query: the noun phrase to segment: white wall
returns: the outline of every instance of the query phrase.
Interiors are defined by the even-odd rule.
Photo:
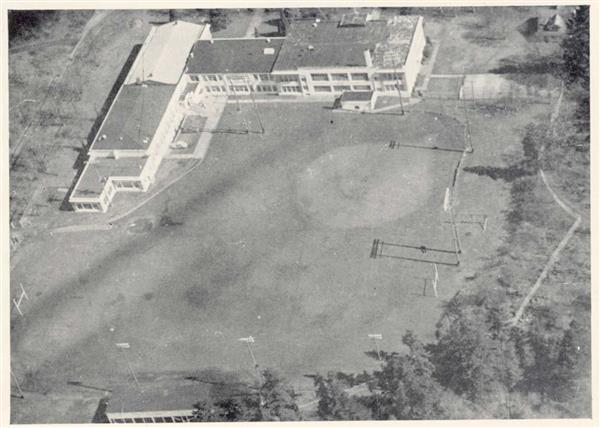
[[[418,75],[420,70],[423,52],[426,42],[423,25],[423,17],[419,17],[409,50],[404,68],[406,90],[410,96]]]

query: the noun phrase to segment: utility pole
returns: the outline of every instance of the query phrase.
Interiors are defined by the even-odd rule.
[[[12,369],[10,370],[11,376],[12,376],[18,391],[20,395],[19,396],[20,399],[24,399],[25,398],[23,392],[17,379],[12,370]]]
[[[261,134],[265,134],[265,131],[262,120],[259,113],[256,102],[254,92],[250,84],[247,80],[247,77],[245,76],[246,83],[250,91],[251,98],[254,110],[258,120],[260,128]]]
[[[382,361],[381,353],[377,342],[382,340],[382,334],[378,333],[380,334],[368,334],[368,338],[372,340],[374,344],[375,348],[379,361]]]
[[[122,350],[122,352],[125,358],[128,369],[132,376],[136,384],[137,388],[141,390],[141,388],[136,375],[132,367],[126,352],[125,353],[125,349],[129,349],[131,344],[127,343],[115,343],[116,347]]]
[[[466,149],[468,153],[472,153],[474,150],[472,145],[471,134],[471,128],[470,121],[468,113],[468,109],[466,105],[464,97],[460,99],[462,104],[465,116],[466,130]]]
[[[252,349],[251,344],[255,342],[253,336],[249,336],[238,339],[241,342],[246,343],[247,347],[259,379],[260,384],[258,390],[259,400],[261,408],[265,404],[261,393],[261,389],[264,381],[257,362]]]
[[[397,71],[397,62],[398,61],[394,60],[394,75],[396,79],[396,87],[398,91],[399,98],[401,110],[401,114],[404,115],[405,113],[403,105],[402,97],[401,88],[399,77],[399,75]]]
[[[259,366],[255,357],[252,349],[251,344],[255,342],[253,336],[243,337],[237,340],[244,343],[246,343],[247,347],[248,350],[252,360],[254,367],[257,372],[258,376],[262,383],[262,376],[259,369]]]

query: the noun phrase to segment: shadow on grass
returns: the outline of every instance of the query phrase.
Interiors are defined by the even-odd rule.
[[[106,412],[108,400],[107,398],[102,398],[99,400],[99,404],[97,409],[92,419],[91,423],[109,423],[109,421],[106,415]]]

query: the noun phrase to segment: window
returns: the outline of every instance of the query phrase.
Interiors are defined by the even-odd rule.
[[[350,91],[351,89],[351,87],[349,86],[334,86],[334,91]]]
[[[368,75],[368,73],[354,73],[356,74],[351,74],[352,81],[353,80],[360,80],[367,81],[369,80]]]
[[[257,92],[277,92],[277,87],[272,85],[258,85],[256,88]]]
[[[330,92],[332,91],[330,86],[314,86],[315,93],[316,92]]]
[[[149,417],[144,417],[143,419],[144,423],[154,423],[154,422],[153,418]]]
[[[259,80],[264,81],[269,81],[273,80],[270,74],[259,74]]]
[[[340,80],[348,80],[348,74],[346,73],[332,73],[331,75],[331,79],[339,81]]]
[[[381,80],[397,80],[402,79],[402,73],[379,73],[375,75],[376,79]]]
[[[231,85],[229,89],[233,92],[247,92],[249,91],[247,86],[241,85]]]
[[[156,423],[160,423],[164,422],[163,417],[157,416],[154,417],[154,422]]]
[[[144,422],[143,418],[134,418],[134,422],[137,423],[144,423]]]
[[[198,82],[200,80],[198,76],[196,75],[190,75],[189,77],[191,78],[189,79],[195,82]]]
[[[80,204],[82,209],[93,210],[100,210],[100,205],[97,203],[83,203],[81,204]]]
[[[311,74],[311,79],[314,81],[329,81],[329,77],[328,74]]]
[[[205,81],[216,81],[221,80],[221,76],[215,75],[205,75],[204,78]]]
[[[387,91],[392,91],[397,90],[397,85],[384,85],[384,89]]]
[[[353,88],[354,90],[361,91],[369,91],[372,89],[370,85],[354,85]]]
[[[170,423],[173,422],[173,418],[169,416],[165,416],[164,418],[164,422],[166,423]]]
[[[296,93],[300,92],[300,87],[296,86],[284,86],[281,88],[282,92],[296,92]]]
[[[277,75],[273,76],[275,80],[275,81],[282,82],[290,82],[297,81],[299,80],[298,75],[293,75],[289,74],[291,75]]]
[[[180,416],[174,416],[173,419],[173,421],[177,423],[180,422],[184,422],[184,418]]]

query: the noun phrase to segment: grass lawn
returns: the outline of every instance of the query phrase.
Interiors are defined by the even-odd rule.
[[[335,114],[316,103],[261,104],[259,108],[268,132],[264,135],[215,134],[206,159],[193,173],[112,230],[45,237],[23,249],[25,253],[12,272],[12,284],[24,283],[32,297],[23,319],[13,316],[12,335],[13,369],[28,380],[25,387],[42,394],[34,407],[15,400],[12,413],[23,421],[38,421],[52,413],[51,400],[58,396],[73,403],[76,392],[65,383],[73,379],[91,385],[109,386],[131,381],[115,342],[130,342],[132,365],[139,375],[173,370],[194,371],[212,367],[253,377],[252,363],[238,338],[249,335],[256,337],[254,349],[260,365],[280,369],[302,393],[310,391],[312,381],[303,374],[333,370],[363,371],[376,363],[363,354],[371,348],[367,333],[383,333],[382,349],[401,350],[401,335],[410,328],[426,341],[431,338],[444,302],[476,277],[495,287],[495,279],[486,274],[496,249],[504,243],[503,212],[509,199],[509,184],[463,172],[457,214],[484,212],[491,218],[485,234],[476,225],[459,227],[463,249],[460,268],[440,266],[439,299],[422,295],[423,277],[431,277],[430,265],[390,259],[369,259],[373,240],[451,248],[452,237],[442,210],[443,195],[459,153],[404,148],[386,149],[389,139],[420,144],[437,138],[441,147],[462,147],[462,124],[436,111],[461,119],[463,112],[458,102],[427,101],[411,106],[406,116]],[[464,165],[503,165],[502,160],[519,150],[524,126],[537,115],[547,114],[547,105],[523,105],[518,114],[502,113],[470,112],[475,149]],[[242,116],[254,130],[257,122],[248,105],[228,105],[218,128],[243,129]],[[68,410],[50,419],[85,422],[82,413]],[[158,226],[165,212],[178,226]],[[133,222],[153,225],[135,230],[128,227]]]
[[[518,58],[527,61],[533,61],[555,52],[558,46],[557,42],[547,43],[533,43],[526,40],[518,30],[519,26],[532,16],[549,16],[553,11],[546,7],[480,7],[475,9],[475,13],[461,13],[454,17],[445,17],[425,16],[425,33],[429,37],[440,42],[440,47],[433,70],[433,74],[459,74],[486,73],[503,66],[507,62]]]
[[[285,104],[260,106],[267,133],[246,135],[215,134],[207,157],[199,169],[137,213],[137,219],[150,218],[155,227],[144,234],[126,234],[128,221],[110,232],[60,236],[31,250],[31,258],[38,251],[51,251],[35,269],[20,263],[13,272],[13,281],[22,281],[39,291],[26,319],[14,319],[13,349],[17,372],[28,371],[50,390],[70,379],[107,385],[122,382],[128,377],[114,343],[128,341],[132,346],[131,358],[135,371],[192,370],[214,367],[252,375],[252,364],[237,338],[249,335],[256,337],[255,352],[261,366],[278,368],[302,388],[304,374],[334,370],[361,370],[375,363],[363,354],[370,349],[367,333],[384,333],[384,348],[398,349],[405,329],[412,329],[425,338],[430,338],[443,301],[458,290],[449,286],[440,289],[440,299],[422,296],[423,278],[433,276],[428,264],[368,258],[374,237],[394,242],[452,248],[452,236],[442,214],[443,195],[459,153],[406,148],[392,150],[386,147],[390,139],[416,144],[426,144],[435,139],[440,146],[459,148],[462,144],[462,125],[453,119],[429,113],[398,115],[342,115],[330,113],[319,104]],[[240,115],[232,103],[224,113],[219,128],[240,128],[242,114],[253,128],[256,124],[246,105]],[[165,210],[181,226],[159,227],[157,215]],[[439,267],[442,277],[450,276],[449,268]],[[43,278],[44,290],[35,287]],[[51,248],[70,248],[66,253]]]

